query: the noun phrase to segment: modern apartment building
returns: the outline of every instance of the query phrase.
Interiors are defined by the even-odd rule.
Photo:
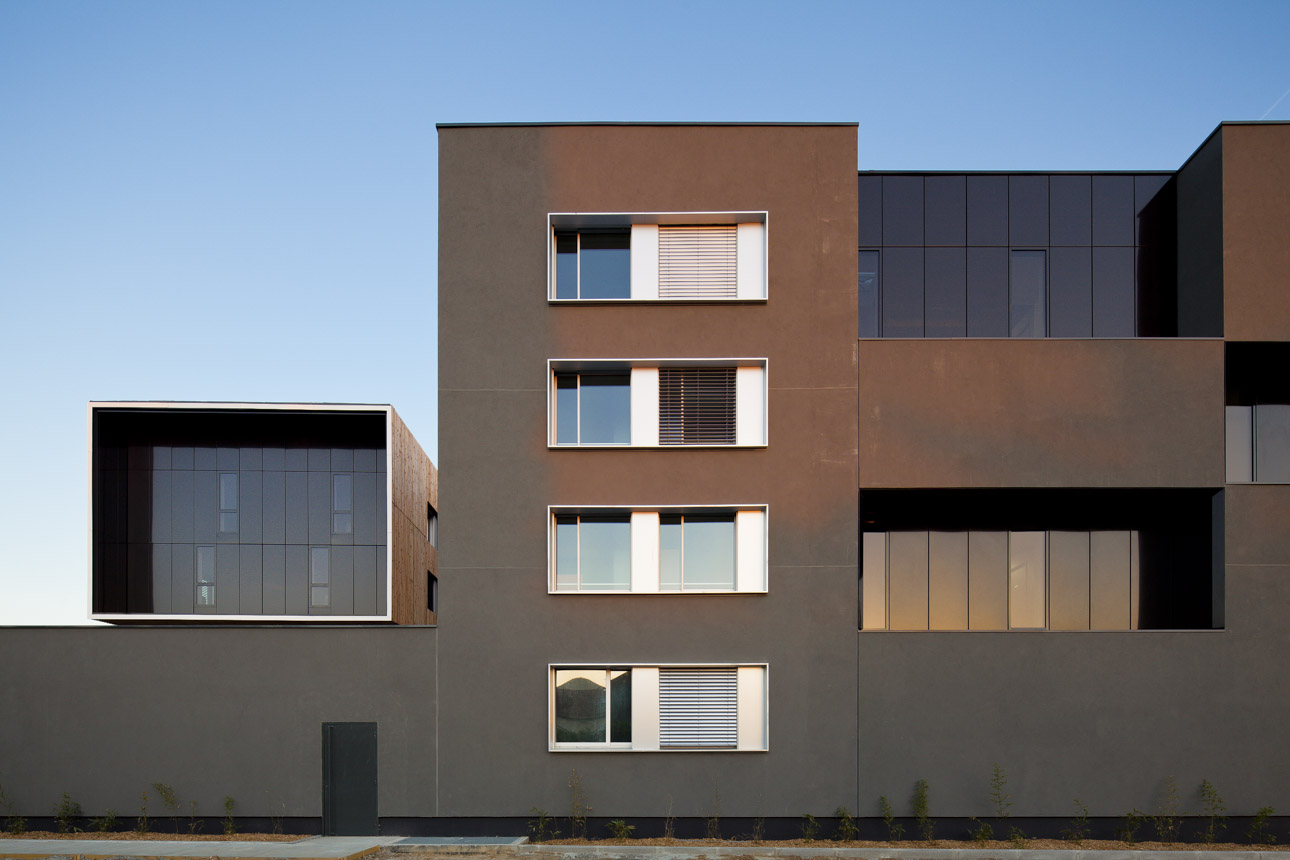
[[[440,126],[440,402],[445,528],[436,554],[438,482],[428,460],[399,477],[401,423],[387,408],[232,410],[219,433],[171,406],[94,404],[94,614],[117,623],[111,630],[0,630],[0,646],[25,656],[0,666],[0,781],[33,817],[69,790],[91,811],[129,808],[150,781],[166,782],[209,809],[231,793],[244,813],[339,831],[525,833],[534,808],[567,815],[575,780],[595,819],[627,818],[645,835],[675,816],[681,834],[717,817],[726,837],[848,809],[877,837],[880,795],[909,817],[914,782],[926,779],[939,836],[961,837],[968,817],[988,817],[991,766],[1007,772],[1014,816],[1033,832],[1057,832],[1080,798],[1104,833],[1130,809],[1154,810],[1172,777],[1186,812],[1198,812],[1201,779],[1218,786],[1233,816],[1290,808],[1281,725],[1290,697],[1279,679],[1290,638],[1280,620],[1290,602],[1290,212],[1290,123],[1227,123],[1176,170],[1134,173],[858,172],[854,124],[561,124]],[[335,755],[372,759],[372,791],[336,782]],[[353,602],[314,603],[313,551]],[[204,534],[172,514],[187,486],[203,487]],[[58,705],[93,698],[93,732]],[[53,717],[34,718],[20,696],[51,703]],[[287,420],[316,442],[283,442]],[[379,438],[390,458],[361,468]],[[215,579],[199,576],[205,547]]]

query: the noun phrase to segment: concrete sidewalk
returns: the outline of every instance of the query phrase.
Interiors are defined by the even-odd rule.
[[[732,844],[704,846],[665,846],[524,844],[511,846],[488,846],[489,857],[514,857],[518,860],[689,860],[727,858],[753,858],[757,860],[785,860],[789,858],[828,860],[1290,860],[1286,852],[1261,851],[1147,850],[926,848],[843,847],[775,847]],[[385,848],[387,852],[437,855],[445,857],[482,853],[478,847],[393,844]]]
[[[239,860],[354,860],[402,840],[402,836],[370,837],[320,837],[314,836],[291,842],[228,841],[107,840],[85,839],[0,839],[0,858],[62,858],[67,857],[100,858],[235,858]]]

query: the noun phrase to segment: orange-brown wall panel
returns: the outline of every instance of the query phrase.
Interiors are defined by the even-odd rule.
[[[1252,341],[1290,339],[1290,219],[1290,123],[1267,124],[1227,124],[1222,127],[1223,173],[1224,314],[1226,339]]]

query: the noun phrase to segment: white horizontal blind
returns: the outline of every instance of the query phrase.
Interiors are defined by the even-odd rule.
[[[736,440],[736,367],[701,367],[697,368],[660,368],[659,373],[659,444],[734,444]]]
[[[706,226],[659,226],[658,284],[660,298],[737,298],[737,229],[735,225],[710,225]]]
[[[738,748],[737,692],[737,670],[733,668],[715,668],[681,669],[661,668],[659,672],[659,739],[661,748]]]

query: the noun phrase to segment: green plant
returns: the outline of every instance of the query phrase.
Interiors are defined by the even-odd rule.
[[[1172,775],[1165,779],[1161,802],[1156,815],[1150,816],[1149,820],[1157,835],[1158,841],[1167,844],[1171,844],[1177,841],[1182,823],[1179,797],[1176,782]]]
[[[170,786],[157,782],[150,783],[161,799],[164,807],[170,811],[170,816],[174,825],[176,833],[179,833],[180,822],[179,817],[180,801],[176,793]]]
[[[1206,828],[1201,835],[1202,842],[1211,843],[1218,841],[1218,837],[1226,827],[1227,818],[1225,814],[1226,807],[1222,798],[1215,787],[1207,779],[1203,779],[1200,788],[1204,817],[1208,819]]]
[[[223,820],[223,831],[225,835],[231,835],[237,832],[237,828],[233,814],[236,807],[236,801],[229,795],[225,795],[223,803],[223,807],[225,811],[225,816]]]
[[[1005,820],[1009,818],[1009,811],[1013,804],[1007,791],[1007,778],[1006,773],[996,761],[993,765],[990,786],[989,798],[997,820]]]
[[[587,814],[593,809],[587,802],[580,778],[575,769],[571,771],[568,783],[571,793],[570,824],[570,838],[577,839],[587,839]]]
[[[622,819],[616,819],[608,822],[608,827],[611,834],[612,838],[619,840],[627,840],[632,838],[632,833],[636,828]]]
[[[1136,836],[1145,818],[1144,814],[1135,808],[1127,812],[1123,818],[1121,826],[1117,830],[1117,836],[1124,842],[1128,844],[1134,844],[1136,841]]]
[[[835,812],[838,822],[836,833],[834,839],[841,841],[852,841],[856,839],[858,831],[855,821],[847,809],[843,806],[839,806]]]
[[[1271,806],[1265,806],[1258,809],[1252,821],[1246,835],[1247,842],[1251,844],[1263,844],[1270,845],[1276,842],[1276,838],[1268,829],[1268,819],[1275,814],[1275,809]]]
[[[1014,848],[1019,849],[1025,849],[1027,837],[1021,829],[1015,826],[1009,827],[1008,837]]]
[[[114,810],[108,809],[102,817],[94,818],[90,819],[90,826],[97,831],[102,833],[113,832],[118,828],[118,818]]]
[[[813,815],[809,814],[803,814],[801,825],[802,838],[808,842],[813,842],[818,835],[819,829],[819,824]]]
[[[993,828],[988,822],[980,821],[977,818],[973,817],[969,819],[975,826],[969,827],[968,833],[970,837],[978,846],[983,847],[993,838]]]
[[[712,815],[709,817],[705,817],[705,838],[719,840],[722,838],[720,828],[720,800],[719,789],[714,781],[713,788],[713,804]]]
[[[275,808],[271,800],[270,792],[266,788],[266,805],[269,811],[268,816],[271,827],[271,832],[276,835],[282,835],[282,821],[286,811],[285,801],[280,801],[280,806]]]
[[[135,831],[139,834],[144,834],[148,832],[148,794],[145,790],[140,796],[141,800],[140,814],[136,820],[136,826]]]
[[[20,835],[26,832],[26,818],[13,815],[13,801],[5,793],[3,786],[0,786],[0,807],[3,807],[5,816],[5,831],[13,835]]]
[[[204,822],[196,816],[197,804],[195,800],[189,800],[190,815],[189,816],[188,831],[191,836],[203,828]]]
[[[753,841],[759,842],[764,839],[765,825],[765,821],[764,817],[759,815],[754,819],[753,828],[749,838]]]
[[[664,821],[663,837],[667,839],[675,839],[675,819],[673,811],[673,798],[669,794],[669,802],[667,814]]]
[[[68,793],[64,792],[59,802],[54,809],[57,831],[61,833],[81,832],[81,828],[76,825],[76,821],[81,818],[83,813],[80,804],[72,800]]]
[[[560,832],[554,828],[554,819],[543,809],[533,806],[530,811],[537,817],[529,823],[529,828],[532,834],[532,842],[540,843],[559,836]]]
[[[934,822],[929,815],[929,787],[927,779],[920,779],[916,781],[913,799],[913,809],[918,830],[924,841],[933,842],[934,828]]]
[[[1081,846],[1089,834],[1088,806],[1078,799],[1074,799],[1074,803],[1078,814],[1071,819],[1071,826],[1067,829],[1063,830],[1061,835],[1076,846]]]
[[[889,841],[900,841],[903,835],[904,825],[896,821],[892,807],[887,797],[884,795],[879,798],[881,814],[887,829]]]

